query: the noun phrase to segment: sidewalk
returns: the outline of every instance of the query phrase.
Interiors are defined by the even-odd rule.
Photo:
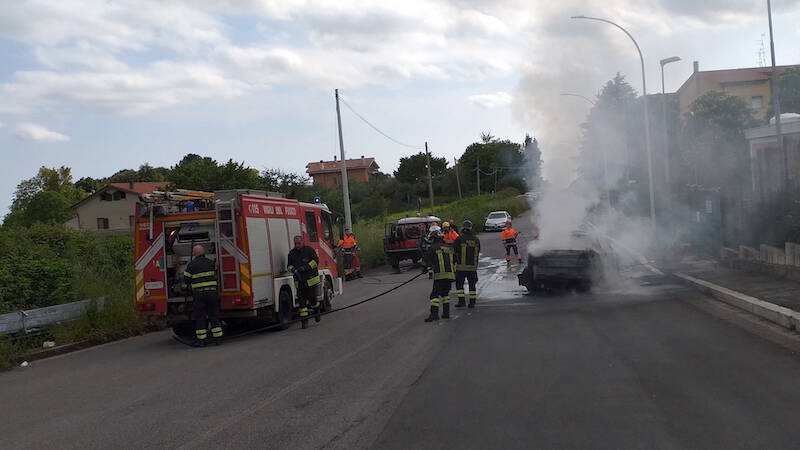
[[[764,273],[750,271],[731,269],[710,259],[685,259],[679,263],[666,268],[671,272],[681,272],[692,276],[762,300],[766,302],[773,303],[800,312],[800,282],[778,277]]]

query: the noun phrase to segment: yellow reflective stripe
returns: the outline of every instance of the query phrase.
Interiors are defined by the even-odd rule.
[[[221,332],[222,330],[222,328],[220,327],[215,327],[211,328],[212,333],[215,332]]]
[[[443,273],[435,273],[434,276],[434,280],[454,280],[456,275],[452,272],[445,272]]]
[[[318,275],[314,277],[309,279],[308,278],[307,284],[309,287],[320,283],[320,276]]]
[[[243,280],[241,282],[241,290],[247,294],[248,295],[252,294],[251,293],[251,290],[250,285]]]
[[[194,279],[211,276],[214,276],[216,272],[212,271],[206,271],[208,272],[203,272],[191,275],[191,278]]]
[[[449,304],[450,302],[450,300],[449,296],[444,296],[446,297],[441,297],[443,305],[444,304]]]
[[[191,278],[192,276],[192,274],[190,272],[186,271],[184,272],[184,276]]]
[[[292,272],[294,270],[294,266],[293,265],[289,265],[287,268],[287,271]]]
[[[207,281],[209,282],[193,283],[191,286],[192,289],[200,288],[204,287],[217,286],[217,282],[215,281]]]
[[[300,313],[300,317],[305,317],[309,315],[308,310],[308,309],[304,307],[305,308],[301,308]]]
[[[439,298],[434,298],[430,299],[430,305],[438,307],[439,305]]]
[[[311,269],[314,269],[318,267],[317,262],[315,260],[311,260],[308,264]]]

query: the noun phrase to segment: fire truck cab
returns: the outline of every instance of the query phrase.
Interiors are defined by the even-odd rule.
[[[192,248],[196,245],[204,245],[207,257],[217,262],[220,299],[220,317],[227,325],[235,322],[280,323],[286,327],[298,310],[295,282],[291,273],[287,272],[287,256],[293,245],[294,236],[301,235],[305,243],[315,249],[319,257],[319,270],[322,280],[319,296],[324,308],[329,309],[334,296],[342,293],[342,281],[339,277],[333,251],[334,246],[333,217],[326,205],[305,203],[285,198],[280,194],[249,190],[233,190],[210,193],[179,190],[175,192],[159,192],[142,196],[137,206],[135,241],[135,303],[137,314],[165,316],[167,324],[179,335],[191,335],[194,327],[191,319],[192,296],[183,279],[184,268],[191,260]]]

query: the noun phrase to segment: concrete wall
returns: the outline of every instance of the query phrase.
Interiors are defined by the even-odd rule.
[[[76,220],[80,230],[94,231],[98,231],[97,222],[97,218],[107,218],[109,227],[108,231],[104,230],[99,230],[103,232],[115,232],[128,231],[132,232],[133,228],[130,224],[130,216],[134,216],[137,199],[136,194],[131,193],[127,193],[126,198],[114,201],[101,201],[99,195],[95,195],[77,207],[76,218],[70,221]]]

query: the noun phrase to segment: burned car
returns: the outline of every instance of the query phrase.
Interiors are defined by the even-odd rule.
[[[591,235],[582,230],[573,231],[568,242],[561,248],[537,250],[535,246],[528,253],[527,267],[518,276],[519,284],[527,288],[530,293],[551,293],[574,290],[580,292],[586,292],[590,290],[592,285],[601,281],[609,269],[616,269],[617,265],[616,258],[608,240]]]

